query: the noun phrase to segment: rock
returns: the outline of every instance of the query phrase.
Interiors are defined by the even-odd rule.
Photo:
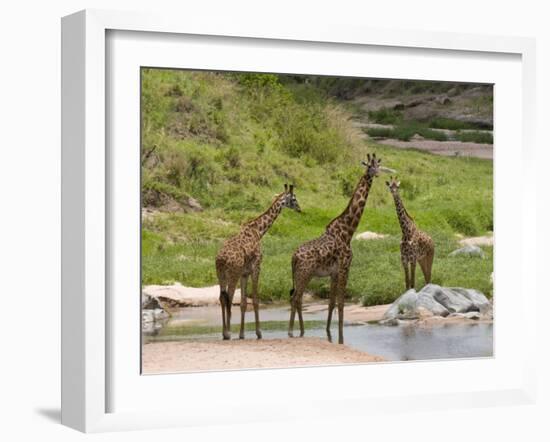
[[[421,290],[430,295],[440,304],[444,307],[451,313],[464,313],[477,309],[471,300],[466,297],[462,294],[452,289],[443,287],[433,284],[429,284]]]
[[[418,306],[417,309],[418,318],[422,320],[423,319],[425,319],[430,318],[434,316],[434,313],[428,309],[424,307],[420,306]]]
[[[418,294],[417,306],[425,309],[429,311],[433,314],[439,316],[445,317],[449,315],[449,311],[441,304],[434,299],[433,294],[428,291],[431,290],[425,291],[426,287],[429,287],[429,285],[423,288]]]
[[[396,300],[390,307],[383,316],[383,320],[402,318],[411,315],[411,316],[415,315],[417,304],[418,295],[414,289],[409,289]]]
[[[463,246],[493,246],[494,244],[494,240],[492,235],[487,235],[485,236],[474,237],[464,238],[458,241]]]
[[[437,97],[436,97],[435,101],[439,104],[444,105],[451,103],[451,101],[449,97],[445,95]]]
[[[450,289],[455,292],[459,293],[471,301],[476,308],[476,310],[480,312],[481,315],[485,315],[492,314],[492,305],[486,296],[482,293],[476,290],[472,289],[468,289],[455,287]]]
[[[447,95],[452,97],[458,95],[459,92],[458,92],[457,88],[453,88],[455,87],[451,88],[451,89],[447,91]]]
[[[382,239],[388,236],[385,234],[381,234],[374,232],[366,231],[356,235],[355,238],[357,240],[369,240]]]
[[[492,319],[493,315],[492,304],[483,293],[476,290],[457,287],[444,287],[434,284],[428,284],[419,292],[411,289],[402,294],[395,302],[388,307],[379,323],[383,325],[398,325],[401,320],[421,320],[443,318],[472,319],[476,320],[483,319]]]
[[[450,253],[449,257],[450,256],[465,255],[465,256],[476,257],[484,258],[485,256],[484,252],[483,251],[479,246],[473,245],[467,245]]]
[[[191,197],[188,197],[187,202],[187,204],[190,210],[193,211],[197,212],[199,211],[203,211],[203,209],[199,202],[195,199]]]
[[[162,307],[157,299],[149,294],[142,292],[142,309],[162,309]]]
[[[416,133],[409,139],[412,141],[422,141],[426,139],[418,133]]]
[[[481,316],[479,312],[473,311],[471,312],[465,313],[464,316],[468,319],[477,320],[481,319]]]

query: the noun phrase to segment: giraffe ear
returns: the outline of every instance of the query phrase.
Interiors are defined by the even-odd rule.
[[[293,194],[294,184],[291,184],[289,187],[289,193],[292,194]]]
[[[284,187],[285,192],[288,192],[288,184],[286,183],[285,182]]]
[[[389,187],[390,187],[390,183],[387,181],[385,181],[386,185]]]
[[[371,159],[371,157],[369,153],[367,155],[367,162],[370,163]]]

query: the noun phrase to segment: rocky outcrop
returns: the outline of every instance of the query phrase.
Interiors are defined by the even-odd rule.
[[[493,316],[492,304],[486,296],[477,290],[457,287],[444,287],[434,284],[429,284],[417,293],[414,289],[407,290],[388,308],[383,317],[381,324],[396,325],[402,320],[422,319],[428,316],[449,317],[459,317],[474,320],[484,319],[491,320]]]

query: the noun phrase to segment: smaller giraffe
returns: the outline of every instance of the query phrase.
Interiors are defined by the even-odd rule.
[[[399,193],[400,182],[390,176],[391,181],[386,183],[394,199],[397,214],[402,232],[402,238],[400,247],[401,251],[401,259],[404,270],[406,290],[411,288],[415,288],[415,275],[416,263],[418,262],[422,270],[426,284],[431,283],[431,273],[434,255],[434,243],[431,237],[424,232],[418,229],[412,218],[408,213],[404,206]]]
[[[239,338],[244,340],[244,323],[247,304],[247,285],[248,277],[252,276],[252,292],[255,317],[256,333],[258,340],[262,337],[259,321],[258,283],[262,258],[261,247],[261,239],[271,226],[284,207],[289,208],[301,213],[301,210],[293,190],[294,186],[285,184],[284,192],[276,196],[270,207],[262,214],[256,218],[244,224],[238,234],[228,239],[217,254],[215,262],[217,275],[220,287],[220,302],[222,310],[223,336],[224,341],[231,338],[231,308],[235,290],[240,278],[241,294],[240,308],[241,312],[241,320]]]

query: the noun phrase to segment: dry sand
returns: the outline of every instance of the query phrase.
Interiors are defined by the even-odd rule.
[[[399,148],[414,148],[435,154],[447,156],[468,156],[486,159],[493,159],[493,145],[489,144],[483,144],[467,142],[453,141],[439,141],[427,139],[412,139],[409,141],[404,141],[392,139],[385,139],[381,140],[377,140],[378,143],[388,145]]]
[[[326,365],[336,365],[354,363],[382,362],[383,358],[352,349],[344,345],[334,344],[323,339],[305,337],[290,339],[262,339],[205,341],[163,342],[148,343],[143,346],[142,365],[144,374],[192,371],[241,369],[248,368],[277,368]]]

